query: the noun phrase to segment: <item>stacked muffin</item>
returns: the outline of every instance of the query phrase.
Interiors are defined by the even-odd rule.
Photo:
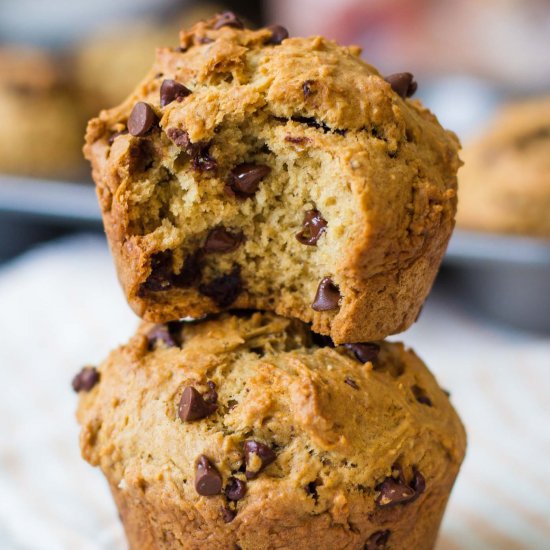
[[[445,393],[413,351],[382,339],[408,327],[416,318],[433,281],[454,224],[458,141],[420,103],[408,99],[417,86],[408,72],[385,78],[359,58],[359,49],[341,47],[322,38],[290,38],[282,26],[248,31],[234,14],[224,13],[181,34],[179,49],[160,49],[151,73],[121,106],[101,113],[88,127],[85,152],[92,165],[107,234],[126,298],[144,322],[129,343],[114,351],[99,369],[85,368],[72,383],[81,396],[78,414],[83,456],[106,474],[133,549],[430,548],[434,543],[445,505],[465,451],[465,432]]]

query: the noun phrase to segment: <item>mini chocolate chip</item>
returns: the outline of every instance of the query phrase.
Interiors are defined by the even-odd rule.
[[[321,281],[318,287],[315,298],[311,307],[316,311],[326,311],[338,308],[339,302],[341,295],[338,287],[335,285],[330,277],[324,277]]]
[[[230,11],[226,11],[217,15],[217,19],[213,26],[213,29],[216,30],[221,28],[227,26],[233,27],[239,29],[244,29],[244,23],[238,18],[236,14]]]
[[[380,347],[378,344],[371,342],[365,343],[356,343],[344,344],[345,347],[352,352],[357,360],[363,363],[372,362],[376,361],[380,351]]]
[[[380,530],[370,535],[365,544],[364,550],[383,550],[387,543],[391,534],[391,530]]]
[[[217,168],[217,161],[211,157],[208,150],[209,146],[204,146],[193,158],[193,166],[195,170],[200,171],[215,171]]]
[[[203,397],[206,402],[212,404],[216,404],[218,400],[218,394],[216,390],[216,384],[212,381],[207,381],[207,385],[209,389],[208,391],[203,394]]]
[[[145,136],[157,122],[157,117],[153,109],[148,103],[142,102],[138,102],[134,106],[129,117],[127,125],[129,133],[134,136]]]
[[[247,479],[254,479],[266,467],[276,460],[276,454],[268,445],[254,440],[249,440],[244,443],[244,448],[246,468],[245,474]],[[250,471],[249,466],[252,460],[252,455],[256,455],[261,461],[261,465],[258,470]]]
[[[414,79],[414,77],[411,73],[407,72],[397,73],[389,75],[385,77],[386,82],[388,82],[396,93],[403,98],[411,97],[415,93],[417,89],[417,83]]]
[[[350,377],[346,377],[344,381],[347,384],[354,389],[358,391],[359,387],[355,381],[351,378]]]
[[[88,366],[82,368],[80,372],[73,378],[72,383],[72,387],[75,392],[85,391],[86,392],[90,391],[99,381],[100,377],[99,373],[95,367]]]
[[[320,237],[326,230],[327,222],[321,215],[319,211],[315,209],[304,212],[303,230],[296,235],[297,240],[304,245],[316,246],[317,242]]]
[[[245,496],[247,487],[246,486],[246,482],[234,477],[230,477],[227,484],[225,488],[225,495],[227,499],[233,501],[237,501],[241,499]]]
[[[391,507],[400,504],[407,503],[414,499],[415,495],[414,489],[398,480],[397,480],[392,477],[388,477],[380,484],[375,489],[380,492],[376,500],[376,504],[381,507]]]
[[[226,507],[222,507],[221,510],[223,521],[226,523],[230,523],[235,518],[237,514],[236,511],[234,511]]]
[[[237,249],[243,241],[243,232],[232,233],[224,227],[220,226],[212,229],[207,236],[203,249],[208,253],[225,253],[233,251]]]
[[[281,44],[281,42],[289,37],[289,33],[287,29],[280,25],[271,25],[266,28],[272,33],[270,39],[265,44],[277,45]]]
[[[427,406],[432,407],[432,402],[430,398],[426,395],[425,391],[421,387],[417,385],[413,385],[412,387],[411,385],[411,390],[416,400],[420,403]]]
[[[170,332],[168,325],[160,324],[155,326],[149,331],[147,335],[148,343],[148,348],[150,351],[153,350],[157,342],[163,342],[166,346],[170,347],[174,347],[177,345],[175,340]]]
[[[222,479],[220,474],[213,464],[209,460],[205,455],[201,455],[197,461],[195,471],[195,488],[198,494],[204,496],[211,496],[220,494],[222,487]]]
[[[413,478],[409,484],[411,488],[415,491],[415,495],[412,501],[416,500],[425,490],[426,484],[424,476],[417,470],[416,465],[413,468]]]
[[[151,271],[148,277],[141,285],[140,291],[162,291],[169,290],[172,286],[171,278],[173,267],[172,250],[165,250],[151,255],[150,263]]]
[[[313,80],[307,80],[302,84],[303,96],[304,94],[304,99],[307,99],[313,92],[313,90],[312,85],[316,82]]]
[[[188,386],[184,390],[182,394],[178,409],[178,415],[181,420],[185,422],[203,419],[213,413],[218,407],[213,403],[209,403],[204,400],[202,395],[192,386]]]
[[[264,165],[259,165],[247,163],[244,163],[237,166],[230,172],[228,184],[232,190],[237,196],[248,197],[255,194],[261,181],[271,172],[271,167]]]
[[[240,268],[236,265],[229,274],[225,274],[199,286],[199,292],[204,295],[211,298],[219,308],[225,308],[229,306],[236,300],[238,296],[243,290],[243,284],[240,275]]]
[[[116,138],[122,135],[126,135],[129,133],[127,129],[126,130],[118,131],[114,133],[110,136],[108,140],[108,144],[111,145],[113,144]]]
[[[182,84],[172,79],[167,79],[162,82],[160,89],[160,106],[165,107],[172,102],[178,99],[182,99],[186,97],[191,94],[191,90]]]

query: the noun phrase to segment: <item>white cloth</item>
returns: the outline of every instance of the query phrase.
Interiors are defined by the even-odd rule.
[[[125,547],[123,534],[108,489],[99,471],[88,466],[79,456],[77,427],[74,417],[76,398],[70,387],[71,378],[84,364],[97,364],[113,347],[125,341],[137,326],[137,320],[124,301],[104,242],[98,237],[81,236],[44,246],[3,267],[0,274],[0,550],[113,550]],[[417,351],[450,394],[469,431],[469,450],[446,514],[437,550],[505,550],[550,548],[550,339],[500,328],[476,318],[451,297],[438,294],[431,296],[418,323],[400,338]]]

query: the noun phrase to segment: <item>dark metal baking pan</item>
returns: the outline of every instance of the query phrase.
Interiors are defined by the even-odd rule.
[[[449,267],[450,286],[460,298],[490,317],[522,329],[543,333],[550,333],[550,240],[456,230],[451,240],[444,261],[444,266]]]

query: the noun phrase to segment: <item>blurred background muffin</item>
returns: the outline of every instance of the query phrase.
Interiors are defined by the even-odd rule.
[[[464,149],[462,157],[465,163],[460,174],[458,220],[459,227],[476,230],[534,236],[550,238],[550,95],[507,105],[500,110],[486,131]]]
[[[0,172],[47,177],[77,177],[84,172],[81,152],[82,142],[82,130],[87,114],[82,110],[75,85],[71,81],[70,74],[58,57],[41,50],[28,47],[0,47],[0,147]]]

